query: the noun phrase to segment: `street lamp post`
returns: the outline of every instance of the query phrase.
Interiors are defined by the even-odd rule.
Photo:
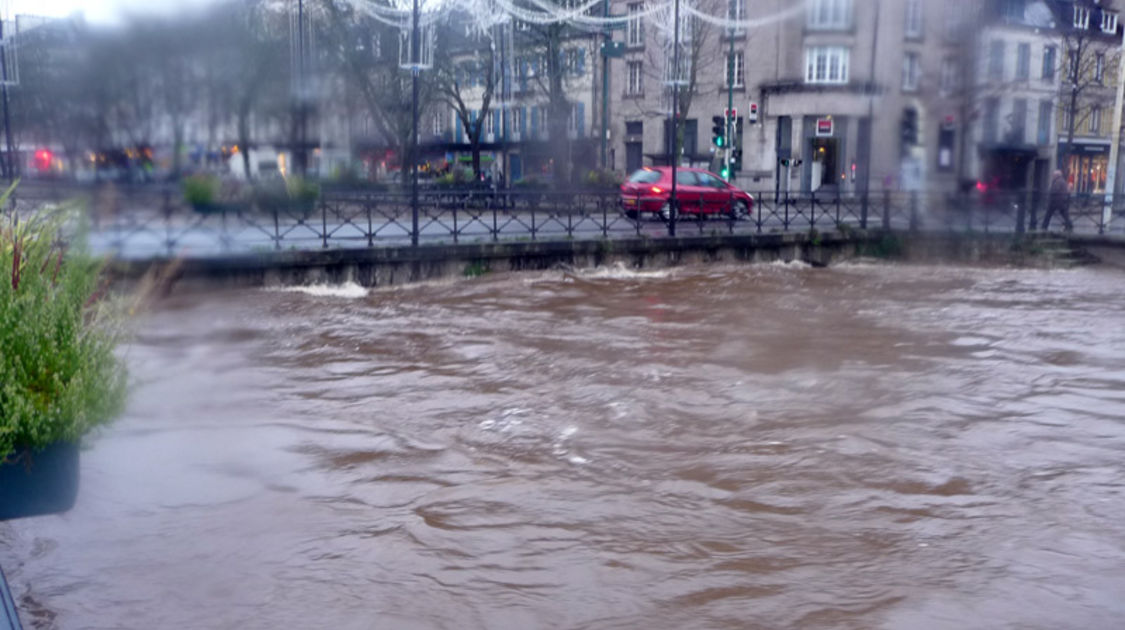
[[[1113,122],[1111,129],[1112,136],[1110,154],[1107,169],[1106,191],[1105,203],[1103,209],[1101,226],[1099,231],[1103,232],[1107,229],[1112,218],[1113,204],[1116,186],[1117,167],[1120,151],[1122,118],[1123,114],[1123,101],[1125,101],[1125,30],[1123,30],[1122,46],[1119,56],[1117,86]]]
[[[678,133],[680,69],[679,57],[680,33],[680,0],[674,0],[674,23],[672,85],[673,89],[670,162],[671,170],[671,188],[669,204],[669,236],[675,237],[676,233],[676,223],[678,211],[677,190],[677,169],[679,153],[679,144]]]
[[[419,18],[419,0],[413,0],[412,15],[411,58],[412,92],[412,114],[410,164],[411,182],[411,202],[412,224],[411,241],[413,246],[417,246],[419,241],[418,176],[417,172],[418,152],[418,126],[419,122],[418,101],[418,78],[421,64],[420,53]]]

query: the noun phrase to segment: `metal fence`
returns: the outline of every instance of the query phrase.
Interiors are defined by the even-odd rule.
[[[467,190],[426,189],[419,195],[417,232],[409,193],[368,190],[333,190],[306,204],[291,202],[214,205],[201,212],[183,203],[178,190],[171,187],[138,187],[131,189],[70,189],[63,187],[22,188],[5,210],[23,212],[80,198],[89,218],[88,240],[93,251],[125,258],[204,256],[298,249],[350,248],[518,241],[542,241],[767,233],[816,230],[879,229],[998,233],[1017,233],[1041,228],[1044,215],[1043,200],[1027,193],[957,194],[879,191],[866,195],[752,193],[754,204],[748,216],[732,212],[737,197],[729,193],[726,200],[706,197],[707,193],[687,191],[664,211],[632,212],[636,207],[646,207],[644,196],[627,205],[619,191]],[[1072,197],[1069,215],[1075,231],[1100,234],[1125,232],[1125,207],[1115,207],[1110,221],[1105,221],[1104,196]],[[1065,229],[1063,217],[1052,217],[1051,230]]]

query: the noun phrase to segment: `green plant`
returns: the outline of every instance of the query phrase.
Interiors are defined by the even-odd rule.
[[[479,261],[474,261],[464,266],[463,275],[468,278],[476,278],[485,275],[489,270],[483,262]]]
[[[56,211],[34,213],[29,217],[0,216],[0,460],[62,441],[74,442],[91,429],[109,421],[121,411],[125,396],[125,371],[114,350],[120,338],[110,304],[100,298],[105,287],[99,284],[103,265],[80,249],[61,244],[60,235],[74,214]],[[12,188],[0,198],[0,205],[5,205]]]
[[[885,233],[876,242],[870,243],[864,247],[864,254],[872,257],[885,259],[890,258],[899,258],[903,253],[903,245],[900,239],[893,234]]]
[[[314,202],[320,196],[320,187],[318,183],[299,177],[293,176],[286,179],[286,191],[290,199],[294,201],[307,203]]]
[[[587,172],[585,179],[586,185],[591,188],[604,189],[615,189],[620,187],[623,182],[622,176],[612,171],[606,170],[593,169]]]
[[[184,179],[182,183],[183,194],[185,201],[193,206],[198,207],[207,206],[215,203],[218,196],[218,183],[214,177],[203,175],[193,175]]]

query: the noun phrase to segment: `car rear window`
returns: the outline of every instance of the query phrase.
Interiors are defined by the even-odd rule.
[[[659,181],[661,177],[660,171],[643,169],[635,172],[629,177],[629,181],[633,183],[655,183]]]

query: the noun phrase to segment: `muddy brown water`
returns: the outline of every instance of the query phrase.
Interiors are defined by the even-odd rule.
[[[1125,276],[1096,268],[1062,272],[858,265],[822,269],[769,265],[632,273],[621,270],[516,275],[385,290],[243,291],[173,297],[146,318],[127,355],[136,384],[126,417],[88,442],[79,505],[68,514],[0,524],[0,558],[29,628],[512,628],[1121,628],[1125,618]]]

